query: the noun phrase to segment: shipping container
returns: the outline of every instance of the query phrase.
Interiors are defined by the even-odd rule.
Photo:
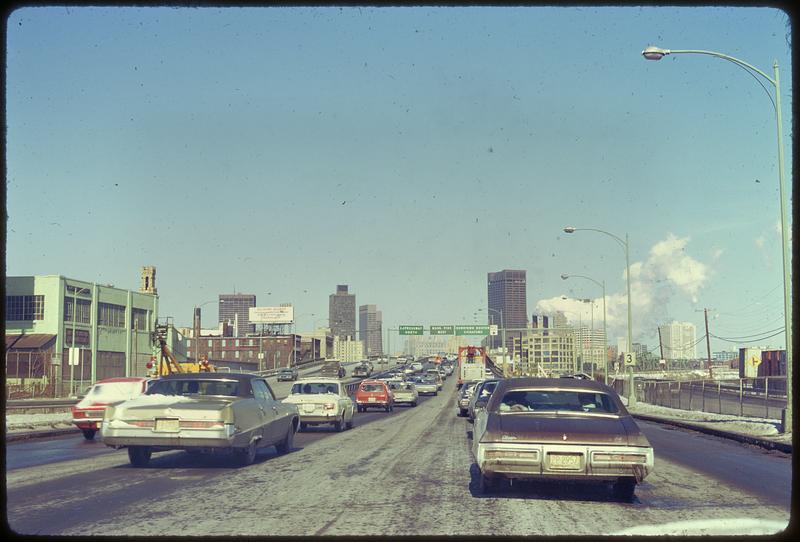
[[[759,376],[759,367],[762,362],[762,350],[759,348],[752,348],[748,347],[739,349],[739,378],[754,378]]]

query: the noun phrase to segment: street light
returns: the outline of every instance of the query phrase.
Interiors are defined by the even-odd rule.
[[[624,241],[619,237],[609,232],[603,230],[591,228],[583,228],[565,227],[563,231],[570,234],[579,231],[593,231],[607,235],[617,241],[622,247],[625,253],[626,267],[627,297],[627,348],[626,353],[632,352],[632,329],[631,306],[630,281],[629,244],[628,236],[627,232]],[[629,374],[628,404],[631,405],[636,401],[634,392],[633,369],[633,365],[630,365]]]
[[[603,318],[604,324],[603,328],[604,336],[603,354],[604,364],[604,383],[608,386],[608,366],[607,343],[606,307],[605,281],[599,282],[592,278],[584,275],[571,274],[561,274],[562,281],[573,277],[586,279],[602,287],[603,297]]]
[[[781,219],[784,295],[784,312],[786,355],[786,379],[787,383],[786,396],[786,407],[784,411],[783,428],[784,432],[792,428],[792,349],[790,260],[785,189],[784,152],[782,128],[779,67],[777,60],[773,61],[774,78],[770,78],[767,74],[743,60],[718,52],[702,50],[674,50],[664,49],[654,46],[648,46],[641,52],[646,60],[659,60],[668,54],[700,54],[712,56],[731,62],[744,69],[764,88],[774,108],[776,116],[778,152],[779,191]],[[775,93],[775,101],[761,82],[756,75],[767,81],[773,86]]]

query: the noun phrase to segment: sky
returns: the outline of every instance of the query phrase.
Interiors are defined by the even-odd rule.
[[[323,325],[336,284],[348,284],[358,304],[377,304],[385,326],[486,323],[487,272],[526,269],[528,316],[564,310],[571,320],[602,326],[602,289],[591,281],[560,275],[583,275],[605,283],[609,342],[626,335],[625,253],[620,243],[597,229],[629,240],[633,339],[657,350],[657,325],[673,320],[695,323],[699,340],[704,334],[703,308],[708,310],[714,351],[783,344],[783,288],[776,118],[772,84],[725,60],[704,54],[672,54],[657,62],[642,59],[645,46],[713,51],[744,60],[772,77],[774,60],[779,64],[786,179],[792,172],[792,70],[790,17],[773,7],[448,7],[181,8],[177,7],[25,7],[7,17],[6,123],[7,276],[54,274],[137,290],[142,265],[156,265],[160,316],[172,316],[177,325],[190,325],[193,306],[203,305],[203,326],[215,326],[219,293],[255,293],[259,307],[292,302],[299,331]],[[564,226],[585,229],[566,235]]]

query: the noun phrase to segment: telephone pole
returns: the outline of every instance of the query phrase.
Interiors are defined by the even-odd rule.
[[[705,327],[707,350],[707,359],[709,375],[710,378],[713,377],[712,373],[711,362],[710,339],[708,325],[708,309],[706,308],[704,309],[705,323]]]

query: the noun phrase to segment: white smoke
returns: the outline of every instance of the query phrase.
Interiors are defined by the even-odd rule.
[[[689,237],[680,238],[670,233],[665,239],[656,243],[650,250],[646,261],[631,263],[631,288],[633,332],[633,340],[639,343],[641,337],[651,337],[659,325],[671,320],[669,313],[669,302],[676,294],[697,304],[701,290],[710,277],[709,267],[686,253]],[[588,303],[573,298],[558,296],[538,301],[535,305],[538,314],[553,314],[562,310],[570,324],[590,325],[592,304],[594,307],[594,329],[601,329],[603,316],[602,295]],[[606,313],[609,343],[613,345],[615,337],[625,337],[627,333],[627,296],[625,281],[625,267],[621,271],[623,290],[619,292],[606,292]],[[722,253],[717,251],[716,258]],[[602,277],[592,277],[598,280]]]

